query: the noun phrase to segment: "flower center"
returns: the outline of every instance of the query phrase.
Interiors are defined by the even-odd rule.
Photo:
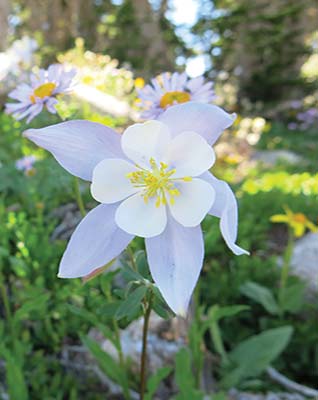
[[[187,102],[191,100],[191,96],[188,92],[180,91],[173,91],[165,93],[161,98],[160,101],[160,107],[163,109],[167,108],[167,107],[176,103],[183,103]]]
[[[33,104],[36,102],[36,98],[40,98],[42,99],[46,97],[48,97],[52,95],[52,93],[56,87],[56,84],[52,83],[53,82],[49,82],[39,86],[35,89],[33,93],[30,97],[30,99]]]
[[[294,222],[302,224],[305,224],[307,221],[307,219],[305,215],[301,213],[297,213],[293,215],[293,218]]]
[[[176,171],[175,169],[169,169],[168,165],[162,162],[158,165],[152,157],[150,161],[151,170],[147,170],[137,165],[139,170],[127,174],[127,178],[129,178],[134,187],[143,188],[141,194],[146,204],[148,202],[149,198],[156,197],[156,207],[167,204],[167,197],[169,197],[170,204],[173,205],[175,201],[175,197],[180,195],[180,191],[176,188],[174,183],[177,179],[172,178]],[[177,178],[184,181],[191,181],[192,177]]]

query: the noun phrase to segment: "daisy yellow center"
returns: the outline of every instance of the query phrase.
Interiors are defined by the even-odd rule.
[[[183,103],[187,102],[191,100],[191,96],[188,92],[180,91],[173,91],[165,93],[161,98],[160,101],[160,107],[164,109],[176,103]]]
[[[36,102],[36,98],[40,98],[42,99],[46,97],[48,97],[52,95],[52,93],[56,87],[56,83],[55,85],[53,82],[49,82],[39,86],[35,89],[33,93],[30,97],[30,99],[33,104]]]
[[[176,197],[180,195],[180,191],[176,188],[173,177],[176,171],[175,169],[169,169],[168,165],[163,162],[158,163],[151,157],[150,162],[151,170],[147,170],[137,166],[140,169],[126,175],[130,180],[133,186],[137,187],[142,189],[141,194],[146,204],[149,199],[155,197],[156,199],[156,207],[167,204],[167,198],[171,205],[173,205]],[[180,180],[187,181],[191,181],[192,177],[184,177]]]

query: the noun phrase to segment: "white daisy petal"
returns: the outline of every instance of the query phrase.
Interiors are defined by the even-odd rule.
[[[123,230],[128,233],[143,237],[153,237],[162,233],[166,227],[167,219],[166,209],[164,206],[156,207],[155,203],[156,199],[151,197],[146,204],[142,196],[138,193],[130,197],[122,202],[116,211],[115,220],[118,226]]]
[[[170,144],[165,161],[166,161],[169,166],[176,169],[176,173],[172,177],[177,178],[187,176],[198,176],[205,172],[210,168],[211,168],[215,161],[215,155],[213,150],[211,147],[202,136],[194,132],[188,131],[190,132],[184,132],[175,137]]]
[[[91,189],[92,196],[98,201],[102,203],[110,204],[124,199],[131,195],[136,193],[139,189],[133,186],[127,176],[127,174],[136,170],[133,164],[122,159],[106,159],[97,164],[93,171],[93,175]]]
[[[168,127],[159,121],[152,120],[141,124],[135,124],[126,129],[122,136],[121,143],[122,149],[126,156],[137,164],[144,167],[149,167],[149,162],[151,158],[154,158],[157,162],[162,160],[163,155],[170,141],[170,133]]]
[[[211,208],[215,198],[215,192],[212,186],[208,183],[200,179],[194,179],[190,182],[178,182],[176,186],[180,192],[179,196],[174,197],[174,204],[172,204],[168,201],[171,213],[175,220],[185,227],[193,227],[199,225]]]

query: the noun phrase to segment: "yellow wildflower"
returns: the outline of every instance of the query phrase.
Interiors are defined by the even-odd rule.
[[[303,213],[295,213],[287,207],[284,206],[285,214],[278,214],[271,216],[270,220],[275,223],[286,223],[293,231],[295,237],[299,237],[303,236],[307,228],[313,232],[318,232],[318,226],[314,225]]]
[[[145,82],[143,78],[141,77],[137,77],[134,82],[135,86],[137,89],[141,89],[145,86]]]

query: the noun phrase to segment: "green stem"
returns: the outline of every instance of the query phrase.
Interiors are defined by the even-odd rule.
[[[142,343],[141,364],[140,373],[140,400],[144,400],[144,397],[146,385],[146,375],[147,353],[147,340],[149,327],[149,323],[152,306],[152,297],[150,297],[145,311],[144,318],[143,330]]]
[[[75,196],[77,204],[81,213],[82,217],[85,217],[86,213],[85,207],[84,204],[80,190],[80,186],[79,179],[80,178],[76,177],[74,179],[74,184]]]
[[[120,336],[120,332],[117,321],[113,318],[113,325],[116,341],[118,355],[119,359],[119,363],[121,370],[126,372],[127,371],[124,359],[121,343]],[[126,400],[130,400],[131,399],[129,389],[127,373],[125,375],[125,381],[123,384],[123,391],[124,397]]]
[[[1,272],[0,274],[0,288],[1,296],[3,301],[6,319],[7,319],[9,327],[11,334],[12,339],[14,338],[15,334],[13,324],[13,317],[11,311],[9,299],[7,291],[7,289],[5,286],[3,276]]]
[[[283,305],[285,290],[287,284],[289,273],[290,267],[290,263],[293,251],[294,245],[294,236],[291,230],[289,230],[288,237],[288,241],[286,249],[284,254],[283,263],[281,271],[280,281],[279,294],[279,301],[281,309],[282,309]]]
[[[199,390],[200,387],[202,372],[203,357],[202,346],[203,345],[202,338],[200,330],[201,326],[201,319],[199,306],[200,304],[200,286],[199,282],[198,282],[193,295],[193,319],[192,324],[190,330],[191,340],[190,338],[191,343],[193,360],[194,366],[194,373],[196,386]]]
[[[113,317],[112,321],[115,338],[117,353],[118,351],[119,364],[122,371],[125,371],[125,380],[122,385],[123,389],[124,398],[127,400],[131,399],[129,388],[128,378],[127,373],[127,369],[126,367],[123,353],[122,348],[120,336],[120,330],[116,319],[114,318]],[[109,290],[108,289],[106,293],[106,298],[108,302],[112,302],[111,294]]]
[[[137,265],[135,261],[134,253],[130,246],[128,246],[126,250],[127,250],[132,266],[134,271],[138,271]]]

